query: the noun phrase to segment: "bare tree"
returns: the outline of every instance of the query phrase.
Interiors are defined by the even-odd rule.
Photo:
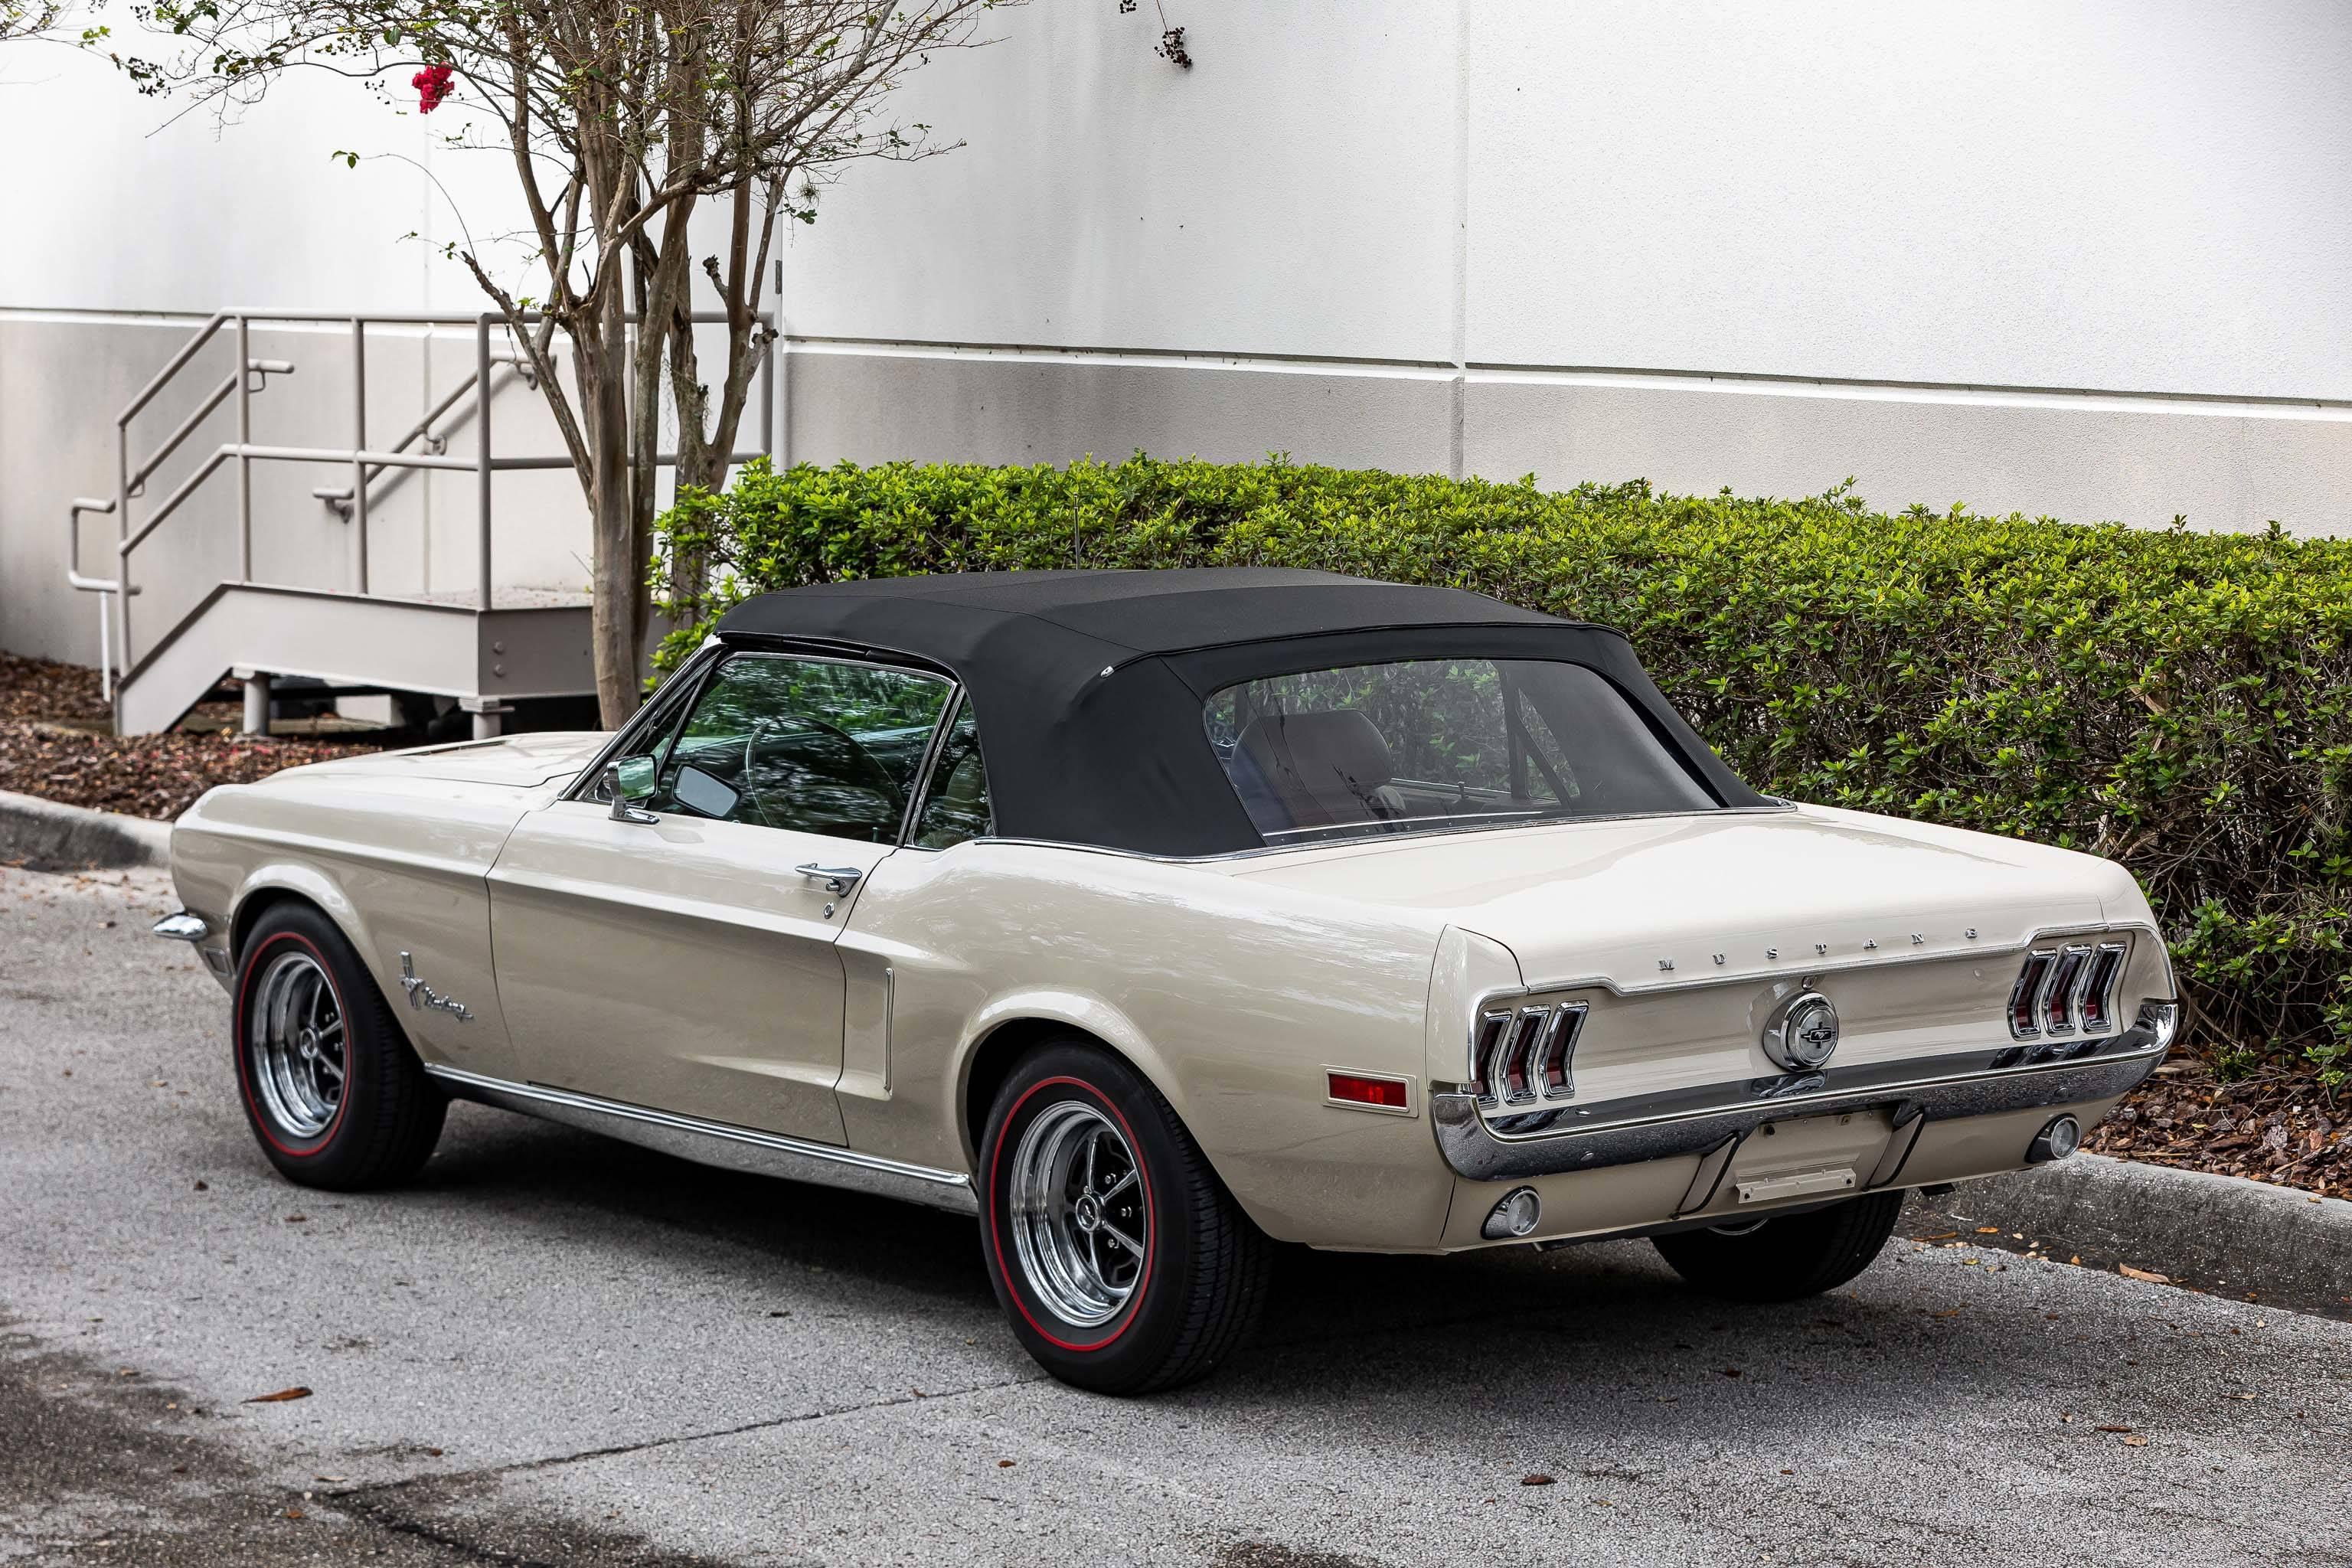
[[[709,489],[722,483],[766,342],[762,289],[777,220],[813,221],[818,186],[856,159],[915,159],[949,150],[927,127],[885,115],[889,92],[935,51],[982,45],[982,16],[1014,0],[157,0],[145,20],[192,43],[172,58],[121,61],[144,91],[185,93],[225,109],[254,99],[290,68],[320,68],[364,81],[388,96],[405,79],[426,114],[456,97],[498,140],[457,143],[495,146],[509,157],[529,225],[531,289],[509,289],[471,245],[452,247],[524,346],[589,503],[593,543],[594,651],[600,708],[610,725],[635,710],[639,656],[648,626],[656,467],[666,400],[677,420],[677,483]],[[695,298],[693,227],[699,219],[724,231],[698,268],[725,319],[723,362],[707,384],[689,316]],[[572,384],[558,375],[552,349],[559,330],[571,348]]]

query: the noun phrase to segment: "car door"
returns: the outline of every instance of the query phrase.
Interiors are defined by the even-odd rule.
[[[612,1100],[822,1142],[845,1142],[835,1090],[843,1068],[845,975],[835,943],[868,872],[898,844],[908,798],[952,689],[946,679],[919,670],[798,655],[745,652],[721,658],[669,712],[654,712],[609,759],[605,773],[520,823],[490,873],[492,939],[499,995],[530,1080]]]

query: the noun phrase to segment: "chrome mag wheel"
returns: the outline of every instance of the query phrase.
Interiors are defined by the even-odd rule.
[[[336,993],[321,965],[307,952],[287,952],[271,960],[254,988],[246,1047],[251,1077],[261,1109],[282,1131],[297,1139],[317,1138],[332,1123],[342,1100],[348,1071],[348,1037]]]
[[[1108,1322],[1124,1310],[1143,1278],[1150,1243],[1148,1211],[1135,1152],[1112,1120],[1082,1101],[1062,1100],[1049,1105],[1024,1129],[1013,1152],[1007,1204],[1018,1261],[1031,1289],[1055,1315],[1075,1327],[1090,1328]]]

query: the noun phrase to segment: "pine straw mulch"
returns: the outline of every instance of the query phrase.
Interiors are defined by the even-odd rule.
[[[162,819],[173,818],[215,784],[253,781],[289,766],[376,749],[365,744],[223,733],[174,733],[121,739],[62,728],[108,719],[94,669],[0,653],[0,788],[82,805]],[[2352,1197],[2352,1095],[2327,1096],[2308,1075],[2270,1075],[2224,1084],[2199,1058],[2181,1056],[2168,1064],[2086,1139],[2086,1148],[2109,1155],[2273,1182],[2329,1195]]]
[[[0,788],[68,804],[165,820],[176,817],[206,790],[217,784],[255,781],[290,766],[376,750],[376,746],[284,737],[266,738],[227,732],[183,732],[121,738],[80,728],[104,725],[109,716],[94,669],[0,652]]]

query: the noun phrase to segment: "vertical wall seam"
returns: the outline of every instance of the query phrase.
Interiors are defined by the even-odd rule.
[[[1452,342],[1454,370],[1450,401],[1449,473],[1456,480],[1465,477],[1466,335],[1470,151],[1469,146],[1470,0],[1456,0],[1457,17],[1455,78],[1454,214]]]

